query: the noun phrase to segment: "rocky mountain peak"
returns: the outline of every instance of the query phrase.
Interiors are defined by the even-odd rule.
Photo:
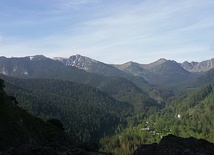
[[[188,71],[192,71],[194,67],[199,63],[197,62],[192,62],[194,61],[190,62],[186,61],[181,64],[181,65],[184,69]]]
[[[164,58],[161,58],[156,62],[161,62],[159,63],[163,62],[165,62],[168,61]]]
[[[137,66],[141,65],[137,63],[132,61],[128,61],[130,62],[127,62],[123,64],[119,65],[115,65],[115,67],[119,68],[121,70],[126,69],[128,67]]]
[[[182,67],[186,70],[190,72],[205,72],[210,70],[214,68],[214,59],[210,59],[212,60],[208,60],[200,62],[190,62],[186,61],[182,63],[181,64]]]
[[[65,63],[66,66],[74,66],[80,69],[89,70],[90,70],[90,69],[93,65],[94,63],[98,63],[98,61],[92,59],[84,56],[82,56],[78,54],[76,55],[72,55],[74,56],[69,57]]]
[[[150,70],[151,69],[164,63],[168,61],[170,61],[163,58],[160,59],[152,63],[145,65],[143,65],[145,68]]]
[[[106,64],[102,62],[98,61],[95,60],[78,54],[70,57],[65,61],[63,63],[67,66],[73,66],[78,68],[81,69],[85,70],[85,71],[99,74],[109,76],[115,76],[124,75],[125,73],[109,64]]]
[[[83,56],[82,56],[78,54],[76,55],[70,56],[69,58],[70,62],[77,62],[86,61],[90,61],[93,60],[87,57]]]

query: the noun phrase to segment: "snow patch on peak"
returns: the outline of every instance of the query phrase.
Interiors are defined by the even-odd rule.
[[[12,71],[15,72],[17,71],[17,66],[14,66]]]
[[[3,67],[2,72],[2,74],[7,75],[8,75],[8,72],[5,67]]]
[[[43,55],[36,55],[34,56],[30,56],[26,57],[29,58],[31,60],[43,60],[50,59],[48,58]]]
[[[24,75],[28,75],[28,72],[26,71],[25,70]]]

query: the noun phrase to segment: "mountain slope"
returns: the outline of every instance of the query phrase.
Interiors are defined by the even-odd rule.
[[[71,82],[59,80],[39,79],[21,79],[3,76],[1,76],[5,81],[8,94],[15,96],[20,103],[22,107],[30,112],[35,115],[46,119],[51,118],[56,118],[60,120],[64,125],[69,134],[77,141],[90,141],[92,140],[97,142],[99,138],[103,136],[104,132],[110,132],[116,125],[120,123],[124,123],[126,115],[130,114],[132,110],[132,106],[127,103],[122,103],[117,101],[106,94],[86,85],[78,84]]]
[[[157,75],[154,74],[147,69],[144,68],[143,65],[133,62],[127,62],[127,63],[120,65],[114,65],[114,66],[127,73],[132,74],[132,75],[142,77],[146,79],[144,80],[151,82],[152,80],[150,79],[157,79]]]
[[[186,62],[181,63],[181,66],[185,69],[190,72],[206,72],[214,68],[214,59],[210,59],[212,60],[208,60],[200,62],[190,62],[184,61]]]
[[[174,134],[185,137],[189,136],[193,136],[199,138],[201,138],[214,142],[214,133],[213,135],[214,124],[212,120],[214,119],[214,112],[213,114],[214,106],[214,85],[212,84],[208,84],[208,85],[195,89],[190,90],[189,93],[186,93],[182,95],[176,96],[175,98],[171,98],[168,102],[166,108],[162,111],[164,116],[164,119],[170,122],[174,122],[174,126],[181,126],[175,130],[173,128],[174,132],[173,134]],[[179,113],[180,117],[178,119],[178,115]]]
[[[153,85],[159,85],[167,87],[170,86],[177,86],[185,83],[188,82],[194,78],[195,78],[192,74],[183,69],[180,65],[175,62],[178,66],[174,65],[172,68],[170,64],[166,64],[170,62],[170,61],[165,59],[161,59],[153,63],[147,65],[137,64],[139,63],[130,62],[120,65],[113,65],[105,64],[101,62],[91,59],[90,58],[78,55],[74,55],[67,59],[63,58],[56,58],[54,59],[63,62],[63,64],[76,67],[84,70],[91,73],[96,73],[102,75],[111,76],[122,77],[127,79],[142,89],[151,97],[157,98],[155,99],[158,100],[162,100],[160,96],[162,96],[163,92],[162,94],[157,90],[160,88],[154,88],[157,86],[150,86]],[[161,71],[157,72],[154,70],[158,68],[165,66],[164,65],[169,67],[164,67],[166,68]],[[164,92],[168,92],[170,90],[164,90]],[[155,95],[157,94],[157,91],[159,95]],[[173,72],[174,73],[169,73],[169,72]],[[171,94],[169,93],[164,93],[167,94]],[[170,68],[171,67],[171,69],[167,69]]]
[[[62,63],[45,57],[39,56],[39,58],[30,57],[20,58],[2,58],[0,61],[0,71],[5,74],[16,77],[27,78],[42,78],[57,79],[76,82],[78,83],[87,84],[91,86],[95,87],[109,94],[118,100],[123,101],[129,96],[128,100],[126,101],[133,105],[141,105],[139,109],[139,106],[134,108],[140,111],[144,105],[148,105],[144,98],[149,98],[147,94],[135,86],[137,85],[124,78],[120,77],[109,77],[93,73],[90,73],[72,66],[66,66]],[[146,89],[150,89],[148,85],[144,85],[145,80],[137,77],[132,77],[136,83],[139,83],[138,86],[143,85]],[[137,95],[130,95],[129,90],[132,90],[132,93]]]
[[[117,67],[124,71],[134,75],[143,77],[151,84],[153,84],[163,86],[178,86],[182,84],[186,83],[192,80],[197,76],[187,71],[180,66],[177,62],[169,60],[163,59],[159,59],[159,60],[149,64],[140,64],[131,62],[121,65],[117,65]]]
[[[192,72],[199,63],[200,62],[192,62],[194,61],[190,62],[186,61],[182,63],[181,62],[181,66],[186,70],[190,72]]]
[[[38,148],[34,151],[37,151],[42,148],[42,150],[50,153],[55,151],[57,153],[60,147],[63,146],[68,149],[72,144],[67,135],[59,128],[51,124],[31,115],[24,110],[18,107],[17,103],[15,98],[7,95],[3,90],[2,85],[3,87],[3,82],[0,78],[0,152],[5,151],[12,148],[17,148],[25,146],[25,151],[34,145],[34,150],[36,146]]]
[[[214,69],[210,69],[212,70],[207,71],[205,74],[194,80],[192,86],[202,86],[210,83],[214,83]]]
[[[61,62],[58,62],[48,58],[46,58],[42,56],[43,59],[39,59],[33,58],[35,57],[39,57],[37,56],[32,57],[16,58],[1,58],[0,61],[0,73],[6,75],[19,77],[30,78],[51,78],[68,80],[72,80],[81,83],[85,83],[89,82],[93,83],[93,79],[95,78],[97,79],[101,78],[102,79],[103,78],[95,74],[87,74],[87,72],[80,70],[75,67],[68,67],[64,66]]]
[[[142,65],[145,69],[149,70],[153,70],[152,69],[159,66],[160,65],[165,64],[163,63],[167,62],[167,60],[163,58],[162,58],[158,60],[149,64],[146,64]]]
[[[85,71],[99,74],[107,76],[125,76],[125,73],[116,68],[111,65],[106,64],[92,59],[90,58],[79,55],[76,55],[72,56],[67,59],[60,59],[56,58],[53,60],[57,60],[62,62],[67,66],[73,66],[78,68],[81,69],[85,70]]]
[[[198,89],[193,89],[186,93],[169,99],[165,107],[161,111],[155,112],[147,117],[138,117],[134,118],[128,127],[123,131],[118,133],[111,137],[107,136],[101,139],[102,149],[106,151],[112,150],[115,155],[125,154],[126,153],[133,154],[134,151],[139,144],[158,143],[156,142],[162,141],[162,137],[171,134],[181,137],[186,138],[190,137],[194,137],[198,139],[204,139],[210,142],[214,142],[214,121],[213,123],[214,115],[214,85],[208,85]],[[195,148],[194,144],[189,141],[188,143]],[[201,150],[201,153],[206,152],[206,150]],[[150,148],[152,150],[148,149],[152,152],[154,148]],[[177,143],[172,141],[171,141],[171,143]],[[204,143],[204,140],[200,141]],[[148,145],[143,147],[149,147]],[[173,154],[173,152],[169,153],[169,154]],[[165,147],[169,145],[168,143]],[[200,143],[201,146],[203,143]]]
[[[147,70],[148,69],[155,74],[159,76],[159,79],[156,80],[156,83],[158,83],[161,85],[178,85],[186,83],[190,81],[195,78],[195,75],[192,74],[187,71],[180,66],[177,62],[168,60],[159,60],[154,66],[154,64],[146,66]]]
[[[136,76],[134,75],[119,69],[114,65],[106,64],[96,60],[94,60],[90,58],[79,55],[75,55],[68,58],[55,58],[53,59],[61,62],[65,65],[67,66],[71,66],[79,68],[79,69],[87,71],[89,73],[94,73],[110,77],[122,77],[132,82],[143,90],[148,92],[148,90],[151,87],[144,78],[145,77],[140,76]]]

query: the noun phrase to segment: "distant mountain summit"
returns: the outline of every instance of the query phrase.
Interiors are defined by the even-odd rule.
[[[48,58],[43,55],[36,55],[34,56],[29,56],[25,58],[30,58],[28,59],[38,61],[41,60],[46,60],[51,58]]]
[[[114,65],[114,66],[123,71],[127,73],[135,76],[139,76],[144,78],[148,81],[152,79],[153,78],[157,78],[157,76],[150,71],[145,68],[144,65],[134,62],[131,61],[120,65]]]
[[[93,59],[83,56],[76,54],[78,55],[74,55],[66,59],[67,58],[53,58],[56,60],[61,61],[64,65],[69,66],[73,66],[78,68],[79,69],[85,70],[85,71],[99,74],[109,76],[120,76],[124,75],[124,72],[116,68],[111,65],[103,63],[99,61],[97,61]]]
[[[179,74],[177,73],[182,74],[188,74],[188,71],[187,71],[180,66],[177,62],[173,60],[159,59],[159,60],[153,63],[146,65],[144,65],[145,68],[155,73],[156,74],[158,74],[166,76],[169,74],[176,74],[174,73]]]
[[[163,58],[160,59],[154,62],[149,64],[143,65],[143,67],[149,70],[151,70],[160,65],[168,61],[169,60],[167,60]]]
[[[48,62],[53,61],[53,60],[42,55],[38,55],[34,56],[20,57],[21,58],[16,57],[8,58],[4,57],[0,57],[0,74],[8,75],[13,76],[22,76],[24,77],[32,75],[34,72],[34,71],[36,64],[40,64],[41,65],[45,63],[43,62]],[[38,70],[43,68],[42,67],[42,66],[38,66]]]
[[[144,78],[151,84],[165,85],[167,84],[174,85],[174,84],[186,82],[194,78],[191,73],[184,69],[180,64],[173,60],[167,60],[163,58],[160,59],[150,64],[140,64],[133,62],[128,62],[124,64],[120,65],[115,65],[116,67],[125,72],[131,74],[135,76],[140,76]]]
[[[83,56],[76,54],[78,55],[75,55],[68,58],[70,59],[67,59],[66,64],[68,66],[74,66],[80,69],[83,69],[87,71],[88,70],[92,70],[94,66],[98,64],[99,63],[99,65],[104,65],[104,63],[102,63],[87,57]]]
[[[200,62],[190,62],[186,61],[182,63],[181,62],[181,66],[185,69],[190,72],[206,72],[214,68],[214,57],[213,59]]]
[[[154,79],[154,83],[157,82],[157,84],[164,85],[170,85],[183,84],[188,82],[195,78],[197,78],[193,74],[187,71],[183,68],[180,65],[180,64],[173,60],[159,59],[159,60],[153,63],[146,65],[145,64],[145,69],[146,68],[154,74],[160,76],[156,79]]]
[[[194,69],[195,66],[199,64],[199,62],[192,62],[194,61],[190,62],[186,61],[182,63],[181,62],[181,66],[186,70],[190,72]]]

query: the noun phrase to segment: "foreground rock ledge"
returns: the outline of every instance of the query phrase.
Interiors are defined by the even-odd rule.
[[[183,138],[172,135],[168,135],[168,136],[163,137],[159,144],[155,143],[151,144],[144,144],[139,146],[135,152],[134,155],[214,155],[214,144],[202,139],[197,139],[192,137],[188,138]]]

